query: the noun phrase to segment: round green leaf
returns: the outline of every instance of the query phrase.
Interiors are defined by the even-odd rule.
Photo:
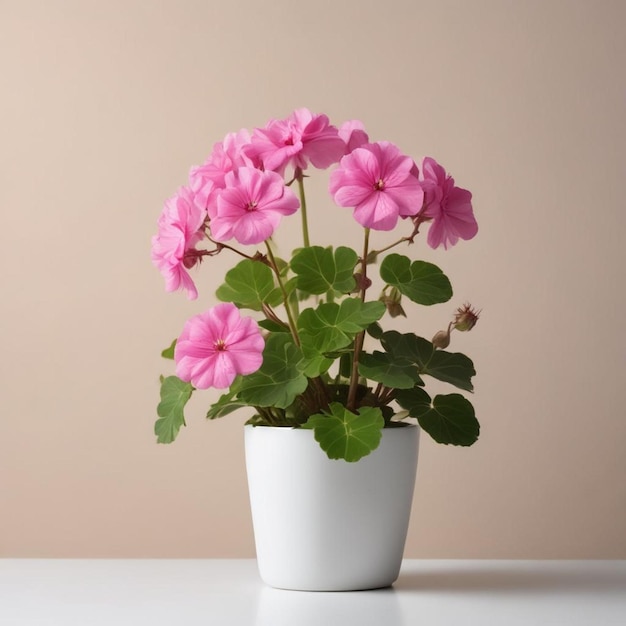
[[[424,305],[431,305],[448,301],[452,296],[452,288],[449,280],[436,265],[422,261],[411,261],[408,257],[397,254],[389,254],[383,261],[380,268],[380,276],[388,284],[396,288],[414,302]]]
[[[420,379],[417,369],[413,364],[409,363],[398,362],[389,354],[374,350],[374,354],[363,353],[360,355],[359,372],[362,376],[368,379],[382,384],[388,387],[398,389],[403,389],[412,388]]]
[[[410,333],[402,334],[396,331],[386,331],[380,339],[386,353],[391,356],[391,360],[397,364],[404,364],[409,363],[414,364],[418,367],[419,373],[429,375],[441,381],[450,383],[463,390],[473,391],[473,385],[471,379],[476,373],[471,359],[460,353],[452,353],[441,350],[437,350],[431,342],[423,338]]]
[[[324,248],[320,246],[311,246],[300,250],[292,257],[291,268],[297,276],[297,288],[309,294],[322,294],[332,290],[342,293],[348,293],[355,288],[354,269],[358,261],[358,254],[349,247],[339,247],[333,252],[332,248]]]
[[[480,430],[480,426],[471,403],[460,394],[437,395],[432,401],[428,395],[423,389],[417,387],[410,390],[399,390],[396,394],[396,400],[402,407],[408,411],[410,416],[417,418],[420,425],[433,439],[439,443],[465,446],[469,446],[477,441]]]
[[[231,302],[242,308],[248,308],[254,310],[261,310],[264,303],[274,306],[278,305],[282,300],[282,294],[275,284],[272,270],[265,264],[260,261],[256,261],[249,259],[244,259],[226,274],[224,283],[217,290],[216,295],[222,301]]]
[[[300,315],[298,322],[298,329],[303,345],[306,349],[321,353],[330,352],[341,349],[349,344],[357,334],[382,317],[385,310],[384,304],[377,301],[364,303],[358,298],[347,298],[338,303],[324,303],[315,308],[305,309]]]
[[[185,425],[184,412],[184,407],[191,396],[194,389],[190,383],[183,381],[175,376],[171,376],[162,379],[160,393],[161,400],[157,408],[157,413],[160,418],[156,422],[154,428],[158,443],[172,443],[176,438],[181,426]]]
[[[297,396],[306,389],[308,382],[302,370],[304,366],[302,351],[293,342],[291,336],[285,333],[273,333],[267,339],[263,354],[263,363],[259,370],[242,378],[239,399],[245,403],[252,406],[286,408],[292,404]]]
[[[312,415],[303,427],[313,429],[315,438],[330,459],[343,459],[349,462],[355,462],[372,452],[379,445],[384,425],[384,420],[380,409],[375,407],[362,407],[357,414],[350,412],[341,403],[330,403],[329,413]]]

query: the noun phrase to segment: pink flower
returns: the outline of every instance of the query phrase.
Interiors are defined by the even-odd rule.
[[[425,194],[425,200],[423,216],[432,220],[427,239],[428,245],[434,249],[443,244],[444,248],[457,243],[459,238],[469,240],[477,234],[478,226],[473,213],[471,202],[472,194],[467,190],[454,186],[454,180],[434,159],[427,157],[423,160],[422,171],[423,179],[422,184]]]
[[[359,120],[350,120],[341,125],[339,129],[339,135],[346,145],[346,154],[351,153],[355,148],[361,147],[369,142],[369,138],[364,128],[364,125]]]
[[[244,149],[250,158],[260,160],[266,170],[274,170],[282,175],[287,165],[291,164],[295,168],[306,169],[309,162],[318,168],[324,169],[337,162],[345,153],[345,144],[339,136],[337,128],[331,125],[327,116],[314,114],[305,108],[295,110],[286,120],[271,120],[264,129],[254,129],[250,145]]]
[[[250,143],[250,135],[246,129],[242,129],[236,133],[228,133],[223,141],[215,144],[210,155],[203,165],[192,168],[189,176],[190,186],[195,195],[195,202],[202,208],[207,210],[209,217],[213,217],[215,213],[219,191],[225,187],[225,180],[226,174],[243,166],[253,166],[257,165],[245,154],[243,148]]]
[[[196,388],[203,389],[213,387],[222,389],[229,387],[238,374],[246,375],[254,372],[260,368],[263,358],[264,340],[256,321],[249,317],[242,317],[236,306],[231,303],[221,303],[201,314],[194,316],[186,322],[176,344],[175,350],[176,374],[182,381],[191,382]]]
[[[423,190],[416,175],[416,168],[412,158],[402,155],[396,146],[388,142],[378,142],[358,148],[342,158],[338,169],[331,174],[330,183],[330,191],[339,206],[354,207],[354,216],[358,223],[365,227],[385,231],[393,229],[399,217],[414,215],[423,207]]]
[[[194,266],[201,257],[194,247],[204,236],[203,225],[207,214],[195,205],[192,192],[187,187],[181,187],[177,194],[167,200],[158,221],[158,234],[152,238],[152,262],[161,272],[165,279],[166,291],[170,292],[180,288],[186,289],[189,300],[197,298],[198,293],[193,281],[187,270]]]
[[[293,213],[299,208],[299,202],[292,190],[285,186],[281,176],[271,171],[263,171],[248,167],[243,167],[234,172],[228,173],[225,178],[226,188],[218,195],[216,212],[211,221],[211,233],[215,240],[225,242],[233,238],[243,245],[261,243],[271,236],[278,225],[282,217]]]

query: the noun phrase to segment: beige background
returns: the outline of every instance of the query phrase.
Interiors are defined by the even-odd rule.
[[[419,312],[397,327],[432,335],[466,298],[484,312],[474,332],[456,338],[454,348],[472,355],[478,371],[474,401],[483,429],[479,444],[469,449],[445,448],[423,438],[407,553],[408,557],[551,558],[626,558],[626,473],[624,233],[626,3],[619,0],[331,1],[17,1],[0,0],[0,107],[1,305],[0,556],[86,556],[241,557],[254,555],[242,451],[242,414],[207,424],[203,417],[210,395],[194,397],[186,428],[173,446],[156,446],[152,432],[160,373],[171,371],[159,355],[189,316],[210,306],[215,285],[233,258],[212,260],[197,277],[202,297],[192,304],[181,294],[164,294],[162,279],[149,260],[149,243],[163,202],[228,131],[258,126],[301,105],[328,114],[334,122],[361,118],[373,139],[394,141],[413,156],[434,155],[472,192],[481,231],[475,241],[431,254],[422,241],[409,252],[442,265],[456,289],[454,303]],[[327,211],[325,174],[310,182],[314,241],[346,242],[349,211]],[[299,242],[297,219],[283,230],[282,246]]]

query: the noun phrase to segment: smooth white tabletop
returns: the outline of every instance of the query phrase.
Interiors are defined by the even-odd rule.
[[[606,626],[626,624],[626,561],[497,561],[405,560],[399,580],[392,588],[374,591],[343,593],[297,592],[272,589],[260,582],[254,560],[74,560],[0,559],[0,622],[3,626],[44,625],[83,626],[114,625],[291,626],[448,625],[513,626],[517,625]]]

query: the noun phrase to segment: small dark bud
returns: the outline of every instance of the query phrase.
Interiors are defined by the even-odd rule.
[[[355,273],[353,276],[356,282],[356,286],[355,291],[359,291],[367,289],[371,286],[372,282],[368,277],[364,277],[361,273]]]
[[[202,261],[202,256],[203,252],[192,248],[185,251],[183,258],[183,264],[186,269],[190,269]]]

